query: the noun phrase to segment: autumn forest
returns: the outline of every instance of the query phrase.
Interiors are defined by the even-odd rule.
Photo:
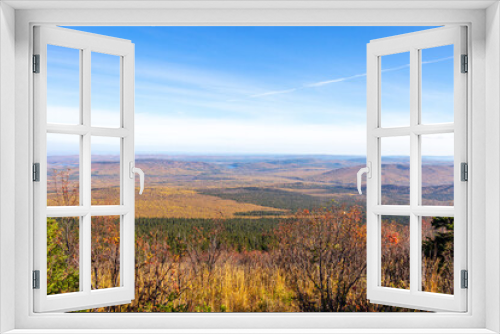
[[[358,195],[355,183],[357,171],[364,162],[364,157],[348,156],[286,156],[282,155],[246,156],[216,156],[145,155],[137,157],[137,164],[147,175],[144,195],[136,193],[135,244],[136,276],[135,299],[129,304],[89,310],[84,312],[384,312],[415,311],[370,303],[366,298],[366,233],[365,196]],[[79,217],[47,218],[48,295],[79,291]],[[453,219],[445,217],[422,217],[422,291],[453,294]],[[92,217],[92,290],[120,286],[120,216]],[[381,216],[382,259],[381,286],[409,289],[409,217]],[[48,206],[79,205],[79,187],[78,156],[48,156]],[[423,160],[422,199],[428,205],[453,205],[453,163],[445,159]],[[120,162],[118,156],[92,156],[92,205],[120,204]],[[382,162],[382,199],[388,204],[404,204],[409,198],[409,163],[404,157],[393,157]]]

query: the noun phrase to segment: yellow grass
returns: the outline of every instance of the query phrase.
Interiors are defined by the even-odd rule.
[[[206,218],[232,218],[236,212],[257,211],[275,211],[279,212],[283,210],[246,203],[242,203],[231,200],[223,199],[213,196],[199,194],[193,190],[176,188],[163,187],[147,188],[142,195],[136,197],[136,216],[149,218],[160,217]]]

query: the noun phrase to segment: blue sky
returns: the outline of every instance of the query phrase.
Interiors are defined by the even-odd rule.
[[[364,155],[366,151],[366,44],[371,40],[425,29],[429,27],[70,27],[79,30],[131,40],[136,45],[136,153],[165,152],[220,154],[282,153],[289,154],[349,154]],[[441,122],[452,121],[453,78],[449,75],[452,63],[452,47],[444,47],[423,51],[423,75],[422,119],[427,122]],[[408,60],[404,54],[386,57],[382,61],[382,90],[383,126],[404,125],[408,116]],[[92,88],[92,105],[102,119],[93,118],[93,125],[116,125],[116,87],[118,68],[112,56],[93,55],[92,78],[101,85]],[[78,78],[77,58],[69,56],[65,51],[56,52],[53,57],[53,77],[49,76],[49,92],[52,88],[54,98],[48,98],[49,112],[53,110],[54,119],[62,120],[70,116],[75,100],[75,90],[68,77]],[[405,149],[394,147],[394,154],[403,154]],[[442,155],[437,149],[429,155]]]

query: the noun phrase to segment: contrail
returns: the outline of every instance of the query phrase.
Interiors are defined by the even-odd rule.
[[[304,85],[304,87],[317,87],[333,83],[341,82],[344,81],[366,76],[366,73],[362,74],[359,74],[351,76],[341,78],[325,81],[315,83]]]
[[[426,64],[435,63],[447,60],[454,59],[454,57],[452,56],[444,58],[443,58],[422,62],[422,64]]]
[[[361,77],[366,77],[366,73],[344,77],[325,81],[323,81],[309,84],[305,84],[300,87],[283,90],[271,91],[266,92],[247,96],[247,98],[256,98],[274,95],[286,94],[294,92],[305,88],[309,88],[318,87],[330,84],[335,83],[346,81],[354,79]],[[422,65],[426,64],[437,63],[455,58],[452,56],[450,57],[441,58],[433,60],[425,61],[421,63]],[[381,72],[388,72],[400,70],[406,68],[410,67],[410,64],[400,66],[386,69],[382,69]],[[239,100],[228,100],[228,102],[233,102]]]

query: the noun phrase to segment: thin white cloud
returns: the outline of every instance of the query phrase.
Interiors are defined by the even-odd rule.
[[[406,64],[404,65],[392,68],[382,69],[381,72],[386,72],[397,71],[403,69],[408,68],[411,66],[408,64]]]
[[[241,94],[248,95],[252,93],[259,83],[253,82],[248,78],[243,81],[239,77],[222,71],[212,70],[205,68],[185,66],[185,64],[175,63],[164,62],[153,64],[150,63],[137,65],[136,71],[137,75],[137,81],[142,82],[168,84],[178,87],[199,90],[203,90],[221,94]]]
[[[366,77],[366,73],[343,77],[330,80],[313,83],[309,84],[305,84],[301,87],[294,88],[283,90],[270,91],[262,93],[246,96],[249,98],[257,98],[272,95],[286,94],[291,93],[304,88],[313,88],[335,83],[342,82],[362,77]],[[440,58],[435,60],[423,61],[422,64],[426,64],[437,63],[455,58],[452,56],[450,57]],[[410,67],[409,63],[401,66],[391,68],[383,69],[382,72],[388,72],[400,70],[406,68]],[[233,102],[239,100],[230,100],[227,102]]]
[[[253,98],[266,96],[273,95],[291,93],[301,88],[293,88],[291,89],[276,91],[271,91],[263,93],[251,95],[249,97]]]

